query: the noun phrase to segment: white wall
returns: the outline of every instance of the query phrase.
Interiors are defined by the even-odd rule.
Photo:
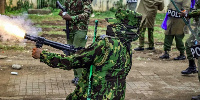
[[[117,1],[120,1],[118,0],[93,0],[92,4],[92,8],[96,11],[104,11],[108,10],[116,5]],[[123,4],[125,5],[126,4],[126,0],[123,0]]]
[[[30,4],[32,1],[34,5],[34,8],[37,8],[37,0],[29,0]],[[17,1],[19,0],[13,0],[12,2],[12,6],[16,6],[17,5]],[[6,0],[7,5],[9,5],[10,0]],[[26,0],[21,0],[24,1]]]

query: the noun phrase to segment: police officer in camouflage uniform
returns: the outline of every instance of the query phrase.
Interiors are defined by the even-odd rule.
[[[45,63],[51,67],[56,68],[60,68],[66,70],[81,68],[85,68],[82,73],[82,77],[79,80],[79,82],[74,92],[67,96],[67,100],[86,100],[87,96],[88,84],[89,70],[91,65],[93,65],[93,70],[91,92],[91,99],[100,100],[124,100],[125,96],[126,82],[126,77],[131,69],[132,63],[132,58],[131,41],[135,41],[138,37],[138,35],[136,35],[139,25],[141,19],[141,15],[133,11],[119,10],[116,15],[118,23],[113,24],[108,26],[107,34],[111,35],[113,36],[108,36],[104,35],[96,38],[95,42],[88,47],[75,53],[74,55],[67,56],[59,54],[52,53],[45,51],[43,51],[39,48],[34,48],[32,54],[33,58],[37,59],[40,58],[40,61]]]
[[[85,47],[87,40],[87,34],[88,28],[89,18],[92,12],[92,9],[91,4],[92,0],[66,0],[65,4],[67,13],[62,13],[64,12],[60,11],[59,15],[63,17],[62,18],[68,21],[69,21],[69,29],[70,31],[69,36],[67,40],[67,44],[74,45],[72,46],[79,47]],[[72,83],[75,83],[75,85],[77,84],[82,72],[82,68],[77,68],[79,69],[74,69],[74,74],[75,78],[72,81]]]
[[[149,50],[153,50],[155,49],[154,46],[154,39],[153,37],[154,25],[157,12],[157,10],[158,10],[162,11],[164,8],[164,0],[140,0],[139,7],[138,5],[137,12],[138,12],[142,14],[141,28],[141,33],[139,39],[139,47],[134,49],[134,50],[139,51],[145,50],[144,49],[144,41],[146,28],[148,28],[148,37],[149,47],[145,49]]]
[[[198,71],[196,69],[195,59],[194,59],[190,49],[190,47],[194,45],[194,43],[195,37],[192,33],[189,38],[187,40],[185,44],[186,50],[187,58],[189,62],[189,67],[185,70],[184,70],[180,73],[184,74],[188,74],[197,73]],[[194,19],[196,23],[195,22],[195,27],[194,32],[199,34],[200,32],[199,28],[200,26],[200,19],[199,21],[200,15],[200,0],[196,2],[196,6],[195,6],[197,10],[193,10],[193,11],[189,13],[187,17],[191,18],[195,18]],[[183,12],[182,15],[185,15]]]
[[[165,53],[161,56],[158,58],[164,59],[168,59],[170,58],[169,53],[170,49],[171,51],[171,46],[174,38],[175,38],[176,44],[176,46],[178,50],[180,53],[180,55],[179,56],[174,58],[174,60],[184,60],[186,58],[184,54],[185,49],[183,41],[182,41],[184,37],[184,30],[183,32],[185,24],[184,22],[176,10],[176,9],[172,3],[170,2],[168,6],[168,16],[169,18],[167,22],[167,30],[165,31],[164,48]],[[184,9],[186,13],[187,12],[190,10],[191,1],[189,0],[174,0],[174,1],[176,5],[179,9]]]
[[[185,70],[180,73],[185,74],[197,73],[198,72],[198,78],[200,82],[200,72],[199,72],[196,70],[195,59],[193,57],[192,53],[190,49],[190,47],[194,46],[196,44],[195,41],[196,39],[197,41],[197,45],[199,45],[200,41],[199,43],[200,39],[199,40],[200,36],[199,38],[200,30],[200,0],[199,0],[196,2],[196,6],[195,6],[197,10],[194,10],[188,14],[182,12],[181,15],[182,16],[188,17],[190,18],[194,18],[195,20],[195,25],[194,34],[191,34],[189,38],[187,40],[185,44],[186,48],[187,59],[189,60],[189,67]],[[190,100],[200,100],[200,95],[199,95],[192,97],[192,99]],[[200,69],[200,59],[198,56],[198,70]]]

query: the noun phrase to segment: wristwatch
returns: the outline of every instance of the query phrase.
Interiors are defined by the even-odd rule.
[[[63,12],[62,15],[63,16],[65,16],[67,12]]]

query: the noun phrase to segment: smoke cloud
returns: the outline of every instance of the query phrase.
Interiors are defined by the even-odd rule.
[[[9,30],[13,32],[11,35],[10,31],[9,33],[8,30],[8,28],[6,30],[5,25],[6,27],[5,23],[6,25],[7,23],[7,27],[9,23],[10,26],[14,26],[18,28],[24,32],[31,35],[36,36],[37,36],[40,31],[41,33],[41,28],[38,28],[34,27],[32,22],[27,17],[27,15],[19,16],[17,16],[11,17],[3,15],[0,14],[0,41],[14,42],[18,41],[20,42],[24,40],[23,38],[15,37],[17,36],[13,35],[14,32],[15,35],[15,29],[14,31],[13,27],[9,27]],[[24,34],[23,32],[22,34]]]

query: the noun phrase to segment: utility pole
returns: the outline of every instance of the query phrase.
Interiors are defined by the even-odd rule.
[[[0,14],[5,14],[5,6],[6,0],[0,0]]]

